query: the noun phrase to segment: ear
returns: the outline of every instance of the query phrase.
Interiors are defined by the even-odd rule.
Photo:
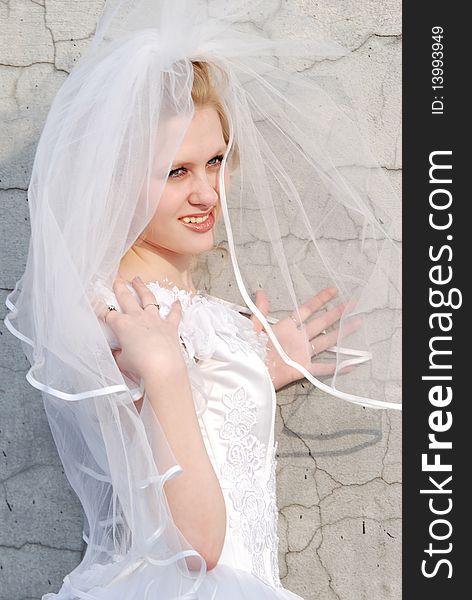
[[[263,290],[256,290],[256,296],[255,303],[257,307],[262,313],[266,318],[269,311],[269,298],[267,293]],[[250,318],[253,324],[256,333],[260,333],[263,329],[262,325],[258,318],[253,314]]]

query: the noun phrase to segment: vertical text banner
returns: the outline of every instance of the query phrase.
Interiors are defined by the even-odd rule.
[[[472,431],[468,417],[470,412],[472,371],[471,314],[466,315],[468,281],[472,274],[472,198],[464,180],[472,174],[472,143],[467,149],[461,140],[471,139],[469,86],[472,72],[468,42],[470,35],[468,23],[457,2],[434,2],[408,3],[403,5],[403,129],[404,169],[403,180],[404,286],[403,417],[404,513],[403,550],[403,600],[456,598],[471,594],[465,574],[467,540],[472,530],[470,515],[472,504],[466,491],[472,477],[470,468]]]

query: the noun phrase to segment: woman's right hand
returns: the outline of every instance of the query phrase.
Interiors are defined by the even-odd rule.
[[[113,290],[117,299],[122,312],[104,310],[101,317],[113,331],[119,342],[120,348],[112,352],[120,370],[137,384],[141,379],[146,380],[147,375],[159,371],[165,376],[171,370],[185,365],[179,338],[178,329],[181,317],[181,305],[178,299],[171,305],[170,311],[165,319],[160,316],[159,309],[155,306],[142,307],[152,303],[157,303],[154,295],[141,280],[135,279],[131,282],[138,295],[142,305],[135,299],[127,287],[124,279],[117,277],[113,283]]]

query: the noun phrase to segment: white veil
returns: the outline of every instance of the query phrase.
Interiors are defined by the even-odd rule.
[[[193,116],[192,59],[211,62],[230,125],[230,140],[220,173],[220,197],[225,233],[237,287],[245,304],[261,321],[279,354],[315,386],[336,397],[372,408],[401,408],[384,397],[392,355],[398,351],[401,301],[399,250],[392,238],[387,207],[398,201],[388,180],[367,149],[348,105],[338,106],[320,84],[283,69],[284,57],[307,56],[321,59],[343,55],[344,49],[322,38],[307,42],[275,40],[241,30],[237,21],[244,18],[247,2],[224,3],[176,0],[108,0],[94,39],[55,97],[38,144],[28,191],[31,233],[26,269],[7,299],[6,327],[19,338],[31,366],[26,379],[42,392],[49,423],[68,478],[85,509],[87,550],[81,563],[65,579],[59,598],[113,598],[119,581],[143,592],[135,597],[193,598],[205,573],[205,562],[175,526],[162,488],[166,480],[182,472],[148,401],[139,414],[133,403],[144,391],[120,372],[111,351],[106,328],[96,315],[98,301],[109,302],[120,259],[139,237],[154,214],[173,159]],[[324,287],[335,285],[347,306],[340,321],[337,341],[328,354],[336,359],[336,373],[323,382],[284,352],[270,324],[298,310],[298,306]],[[259,286],[273,291],[270,323],[253,303],[251,295]],[[230,193],[224,194],[224,170],[235,163]],[[349,334],[349,320],[362,319],[362,327]],[[357,364],[349,374],[339,374],[342,367]]]

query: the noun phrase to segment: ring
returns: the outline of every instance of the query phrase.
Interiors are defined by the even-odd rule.
[[[322,330],[321,333],[322,335],[326,335],[327,333],[326,329]]]
[[[155,306],[159,309],[160,309],[160,305],[156,303],[150,303],[146,304],[143,308],[143,310],[148,306],[153,305],[151,306]]]
[[[316,356],[317,354],[317,353],[314,347],[313,342],[310,343],[313,353],[313,356]]]
[[[300,323],[299,322],[294,316],[295,315],[291,314],[290,317],[293,321],[297,327],[298,327]]]
[[[106,319],[108,315],[109,312],[113,311],[117,311],[116,307],[113,305],[108,305],[106,313],[104,316],[104,320],[106,324]]]

